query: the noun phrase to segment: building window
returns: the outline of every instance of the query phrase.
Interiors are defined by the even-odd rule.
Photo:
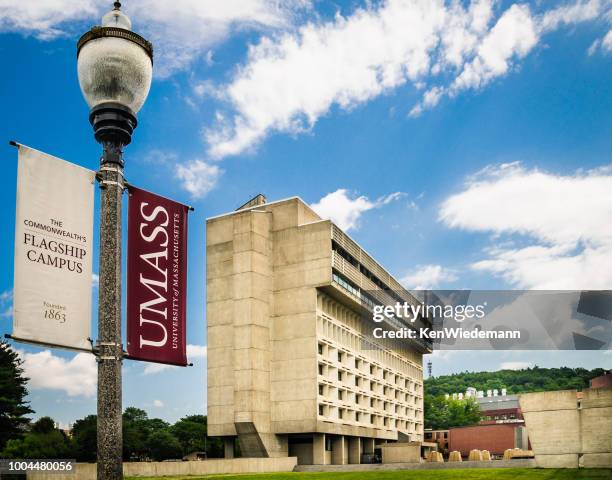
[[[387,370],[383,371],[383,379],[385,379],[386,381],[387,377],[387,371],[385,371]]]
[[[361,417],[361,413],[360,412],[356,412],[356,421],[359,422],[360,422]]]
[[[373,375],[374,373],[375,367],[372,365],[370,365],[370,374]]]
[[[360,367],[361,361],[359,359],[355,359],[354,362],[354,366],[356,369],[360,369]]]
[[[338,399],[342,400],[343,399],[344,391],[339,389],[338,392]]]
[[[370,407],[373,408],[374,408],[375,404],[375,399],[371,398],[370,401]]]
[[[319,364],[318,367],[318,371],[319,375],[323,375],[324,374],[323,371],[324,373],[324,368],[322,364]]]
[[[328,436],[326,436],[325,439],[325,450],[328,451],[332,451],[332,439]]]
[[[339,409],[339,419],[343,419],[344,415],[344,409]]]
[[[359,377],[355,376],[355,386],[359,386],[359,379],[360,381]]]
[[[319,343],[318,346],[318,352],[321,356],[323,353],[323,344]]]
[[[343,373],[342,371],[338,371],[338,380],[341,381],[343,380]]]
[[[373,391],[374,391],[375,386],[375,382],[372,382],[371,380],[370,385],[370,390]]]
[[[321,385],[320,383],[319,388],[319,395],[324,395],[324,385]]]
[[[323,405],[319,405],[318,408],[318,412],[320,416],[324,416],[324,407]]]

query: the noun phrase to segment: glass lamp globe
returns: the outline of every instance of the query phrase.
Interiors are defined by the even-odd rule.
[[[128,109],[134,115],[140,110],[148,95],[152,78],[153,52],[151,43],[139,35],[131,31],[131,21],[120,9],[120,3],[115,1],[115,9],[103,16],[102,26],[93,28],[81,37],[78,43],[77,66],[79,83],[83,94],[89,106],[93,110],[102,105],[112,103]]]

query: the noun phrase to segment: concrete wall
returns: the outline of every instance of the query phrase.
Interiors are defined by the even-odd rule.
[[[288,472],[293,470],[297,464],[297,457],[283,457],[281,458],[251,458],[208,460],[204,461],[172,462],[127,462],[123,464],[123,471],[125,476],[164,476],[187,475],[232,474],[278,472]],[[28,480],[96,480],[96,464],[78,463],[74,474],[57,474],[31,473],[27,475]]]
[[[580,465],[587,467],[612,467],[612,387],[599,389],[590,389],[584,390],[580,408],[579,407],[575,390],[523,394],[520,398],[520,404],[526,423],[527,430],[538,466],[545,468],[576,468]]]
[[[390,443],[381,445],[382,459],[382,464],[397,463],[419,463],[421,459],[420,454],[421,447],[419,443]]]

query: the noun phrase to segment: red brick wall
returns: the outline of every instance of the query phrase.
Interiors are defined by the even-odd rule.
[[[451,451],[456,450],[460,451],[463,456],[468,456],[471,449],[489,450],[492,455],[503,455],[504,451],[509,448],[514,448],[515,434],[516,425],[510,424],[496,424],[494,425],[483,425],[455,428],[451,428],[449,432],[449,448]]]
[[[594,378],[593,378],[590,383],[590,387],[593,388],[603,388],[612,386],[612,374],[609,374]]]

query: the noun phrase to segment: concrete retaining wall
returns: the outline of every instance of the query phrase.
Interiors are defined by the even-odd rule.
[[[143,476],[205,475],[210,474],[231,474],[277,472],[288,472],[293,470],[297,464],[297,457],[278,457],[274,458],[252,458],[224,459],[200,461],[170,462],[127,462],[123,464],[124,476],[136,477]],[[56,474],[32,473],[27,475],[28,480],[96,480],[96,464],[78,463],[74,474],[66,475]]]
[[[389,443],[381,446],[382,456],[382,461],[384,464],[397,463],[419,463],[421,459],[420,453],[421,449],[420,443]]]
[[[401,463],[379,464],[343,465],[298,465],[294,470],[298,472],[334,472],[369,471],[402,470],[433,470],[481,468],[531,468],[536,466],[534,459],[517,459],[515,460],[504,460],[481,462],[466,461],[462,462],[428,463]]]

